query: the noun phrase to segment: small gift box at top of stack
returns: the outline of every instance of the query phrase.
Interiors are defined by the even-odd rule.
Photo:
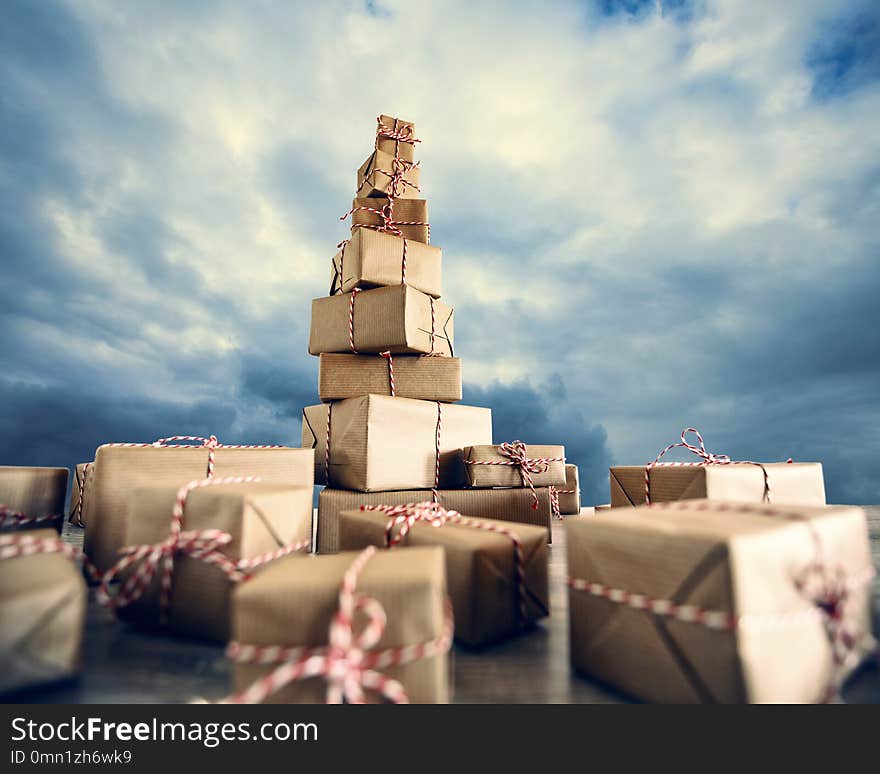
[[[454,351],[453,309],[441,300],[441,248],[431,244],[427,202],[422,196],[420,163],[414,158],[421,142],[411,121],[380,115],[373,150],[358,171],[355,198],[343,219],[351,217],[351,237],[340,244],[331,264],[330,295],[313,300],[309,351],[319,357],[319,396],[323,403],[303,409],[302,446],[315,449],[315,482],[326,485],[319,498],[316,551],[329,554],[339,549],[339,517],[343,510],[370,505],[394,505],[431,500],[470,516],[536,524],[549,528],[551,513],[560,512],[554,484],[564,487],[563,465],[558,465],[557,477],[528,490],[520,479],[511,483],[474,483],[475,470],[490,476],[493,467],[475,468],[467,461],[466,449],[482,449],[492,458],[491,409],[458,404],[462,394],[461,364]],[[522,448],[531,458],[541,454]],[[476,464],[519,464],[506,461]]]

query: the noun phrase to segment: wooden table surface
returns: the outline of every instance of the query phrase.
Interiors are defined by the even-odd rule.
[[[188,702],[200,698],[212,700],[227,695],[230,689],[230,665],[222,653],[224,647],[143,633],[113,619],[108,612],[96,604],[92,592],[85,633],[83,674],[76,680],[16,696],[13,701],[64,703],[148,703]],[[565,533],[558,523],[554,525],[550,557],[551,599],[552,616],[530,631],[479,653],[456,648],[454,652],[454,700],[458,703],[618,703],[626,699],[573,673],[568,664],[567,620],[567,597],[565,585]],[[843,696],[848,702],[880,703],[880,668],[875,660],[866,665],[847,685]],[[880,571],[880,506],[868,508],[874,564]],[[880,620],[880,580],[874,579],[873,594],[875,621]],[[67,526],[64,538],[73,543],[82,542],[82,531]]]

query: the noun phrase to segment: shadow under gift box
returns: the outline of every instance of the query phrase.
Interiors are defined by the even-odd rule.
[[[42,528],[54,526],[59,533],[63,523],[69,473],[68,468],[48,467],[0,466],[0,504],[31,518],[55,517],[37,524],[26,522],[19,526],[12,523],[2,527],[2,531],[9,531],[13,529],[32,529],[36,526]]]
[[[395,157],[382,150],[374,150],[357,171],[357,181],[356,198],[371,198],[387,196],[391,188],[392,176],[394,172]],[[400,199],[413,198],[419,198],[420,168],[404,161],[405,168],[402,179],[406,184],[400,184],[396,198]]]
[[[491,409],[376,395],[366,395],[333,403],[311,406],[303,408],[302,447],[315,449],[315,483],[359,491],[376,491],[432,488],[436,480],[438,411],[440,415],[440,488],[453,488],[465,485],[465,474],[460,450],[466,445],[491,442]],[[331,417],[329,481],[325,480],[328,413]]]
[[[528,624],[549,615],[549,608],[546,531],[540,527],[484,519],[479,521],[484,525],[514,532],[521,544],[524,570],[525,616],[523,621],[519,611],[519,590],[514,544],[508,535],[449,522],[438,528],[426,522],[415,523],[399,545],[387,550],[396,551],[402,546],[439,546],[445,550],[447,582],[455,619],[455,640],[471,647],[482,647],[519,632]],[[339,547],[341,551],[362,549],[370,545],[386,548],[386,528],[391,517],[379,511],[346,510],[340,514]]]
[[[257,483],[225,484],[194,489],[187,495],[183,523],[183,531],[215,529],[228,532],[233,539],[221,551],[234,562],[250,559],[311,538],[313,487]],[[234,584],[220,568],[193,557],[177,554],[175,558],[167,622],[168,631],[186,636],[225,643],[229,637],[229,607]],[[152,545],[165,540],[169,535],[173,509],[177,498],[178,486],[137,488],[130,496],[126,520],[125,545]],[[160,626],[160,572],[157,572],[142,596],[132,603],[119,608],[120,618],[152,629]],[[122,575],[123,582],[139,565],[134,565]],[[269,564],[255,569],[258,574]]]
[[[346,399],[371,394],[390,396],[390,369],[393,368],[395,397],[445,402],[461,401],[462,391],[461,362],[459,358],[449,357],[427,357],[416,355],[401,355],[393,357],[393,364],[389,365],[388,359],[380,356],[367,356],[350,354],[324,353],[319,356],[319,397],[324,402]]]
[[[209,451],[206,447],[170,446],[119,446],[108,444],[98,448],[84,504],[86,526],[84,544],[84,551],[101,572],[105,571],[117,561],[117,552],[123,546],[130,495],[135,488],[154,485],[180,486],[206,477]],[[259,476],[263,483],[312,486],[314,465],[311,449],[275,448],[234,448],[221,446],[215,449],[215,473],[216,477],[237,476]]]
[[[552,508],[549,488],[536,488],[538,499],[538,509],[532,509],[533,498],[530,490],[521,488],[489,489],[438,489],[439,503],[447,509],[467,514],[476,518],[499,520],[511,524],[533,525],[543,529],[545,542],[551,543]],[[362,505],[400,505],[431,500],[431,490],[412,490],[373,492],[367,493],[325,487],[319,494],[317,525],[315,544],[318,553],[334,553],[339,550],[340,515],[343,511],[357,509]]]
[[[705,464],[673,466],[658,465],[650,470],[651,501],[656,503],[695,499],[704,499],[743,502],[762,502],[764,498],[764,469],[767,473],[767,480],[771,502],[810,505],[822,505],[826,504],[822,464],[818,463],[752,463],[737,462],[726,464]],[[645,466],[616,466],[610,468],[611,507],[640,505],[645,503]]]
[[[796,584],[801,573],[816,561],[817,539],[831,571],[839,568],[852,581],[872,571],[865,516],[861,509],[852,507],[765,506],[702,500],[634,508],[596,509],[592,516],[566,519],[568,575],[618,592],[617,601],[583,590],[569,588],[570,654],[574,669],[647,701],[676,703],[821,702],[832,676],[832,651],[822,611]],[[631,606],[622,601],[621,592],[731,616],[737,621],[733,628],[710,628],[694,620],[680,620]],[[870,634],[869,586],[853,584],[848,602],[852,625]],[[866,654],[867,648],[856,652],[856,662]]]
[[[0,694],[73,676],[78,673],[87,597],[87,590],[79,566],[67,556],[57,552],[33,554],[0,559]],[[42,529],[27,532],[36,538],[58,540],[55,530]]]
[[[393,220],[391,225],[400,230],[402,236],[408,239],[427,244],[430,237],[430,231],[427,199],[395,199],[392,212]],[[372,198],[355,198],[352,203],[352,233],[361,230],[363,226],[379,227],[384,225],[384,218],[372,210],[382,211],[389,201],[386,197],[374,197]]]
[[[520,466],[508,464],[512,460],[500,453],[498,445],[477,445],[463,448],[463,455],[468,487],[526,487]],[[525,445],[525,456],[531,459],[546,458],[555,460],[549,463],[546,471],[539,473],[531,473],[530,478],[534,486],[563,486],[566,480],[565,467],[565,452],[563,446],[534,445]]]
[[[346,293],[357,287],[365,289],[383,286],[398,286],[404,284],[436,299],[442,295],[442,283],[441,248],[405,239],[401,236],[369,229],[362,228],[355,230],[349,242],[332,258],[330,294]]]
[[[431,354],[453,356],[454,336],[453,309],[408,286],[399,284],[392,287],[383,287],[359,292],[354,302],[353,336],[355,348],[360,354],[376,354],[387,351],[393,354]],[[351,293],[313,299],[312,304],[309,351],[313,356],[328,352],[351,353]]]
[[[241,645],[303,647],[327,647],[331,620],[338,610],[340,585],[358,552],[325,556],[294,556],[275,561],[256,577],[238,586],[233,597],[233,637]],[[357,593],[376,599],[384,609],[388,621],[374,650],[429,643],[442,635],[445,622],[446,588],[445,564],[442,549],[430,547],[377,552],[367,563],[357,580]],[[376,667],[379,672],[401,681],[412,703],[447,703],[450,697],[450,673],[448,652],[395,667]],[[266,698],[268,703],[324,703],[327,685],[323,677],[311,677],[293,683]],[[274,671],[278,664],[257,664],[235,663],[234,668],[234,689],[239,692]],[[377,696],[367,689],[367,700],[377,700]]]

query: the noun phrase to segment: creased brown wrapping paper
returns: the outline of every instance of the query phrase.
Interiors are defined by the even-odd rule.
[[[69,509],[69,518],[71,522],[76,523],[82,522],[84,525],[84,515],[85,499],[94,471],[93,462],[87,463],[78,463],[75,467]]]
[[[359,353],[375,354],[386,351],[396,354],[434,354],[452,356],[454,343],[453,309],[439,301],[434,301],[434,314],[432,327],[431,297],[405,285],[364,290],[356,296],[354,308],[354,344]],[[350,293],[313,299],[312,306],[309,352],[313,355],[329,352],[351,353],[350,325]]]
[[[358,491],[378,491],[408,489],[430,489],[435,482],[436,440],[439,403],[378,395],[367,395],[333,403],[306,407],[303,411],[302,444],[304,448],[315,448],[315,482]],[[465,475],[460,449],[469,442],[491,440],[491,409],[452,404],[439,404],[440,420],[440,486],[446,488],[463,486]],[[331,410],[329,482],[325,480],[325,455],[327,432],[327,416]]]
[[[438,491],[439,501],[444,507],[477,518],[494,519],[511,523],[534,525],[543,528],[546,542],[550,543],[552,511],[548,488],[537,488],[539,509],[532,509],[532,494],[528,489],[443,489]],[[362,505],[399,505],[431,499],[431,492],[424,490],[411,490],[364,493],[340,489],[324,488],[319,495],[317,530],[315,545],[318,553],[332,553],[339,550],[339,530],[341,511],[358,509]]]
[[[406,161],[413,162],[415,147],[413,143],[395,140],[378,134],[377,127],[376,149]],[[379,116],[380,123],[389,130],[402,134],[406,134],[409,127],[409,137],[416,139],[415,125],[411,122],[384,115]]]
[[[546,530],[540,527],[484,519],[479,521],[514,531],[522,545],[525,572],[526,612],[525,621],[519,620],[519,592],[513,543],[508,536],[471,527],[448,523],[438,528],[423,522],[414,524],[399,546],[389,549],[396,552],[402,546],[438,546],[444,548],[448,589],[454,611],[456,640],[471,647],[484,646],[520,631],[521,625],[548,616],[549,612]],[[390,516],[376,511],[346,510],[340,514],[339,547],[341,551],[362,549],[369,545],[386,547],[386,529]]]
[[[19,527],[11,521],[1,531],[24,529],[54,527],[60,531],[63,522],[69,472],[67,468],[47,467],[0,466],[0,504],[29,517],[55,516],[56,518],[35,524],[27,523]]]
[[[463,454],[468,487],[525,487],[519,466],[503,464],[498,465],[468,464],[478,462],[497,462],[506,463],[512,461],[500,453],[497,445],[479,445],[463,448]],[[525,455],[529,458],[562,458],[558,461],[550,462],[546,472],[530,474],[533,486],[547,486],[551,485],[562,486],[565,482],[565,452],[563,446],[526,445]]]
[[[59,553],[43,553],[0,560],[0,693],[67,678],[78,673],[87,595],[87,591],[80,570],[70,558]],[[41,529],[29,533],[41,538],[58,538],[55,530]]]
[[[355,552],[328,556],[295,556],[278,560],[254,578],[238,586],[234,594],[232,618],[234,639],[241,644],[319,647],[327,646],[330,623],[338,608],[338,595],[343,576],[359,553]],[[357,591],[378,600],[387,615],[386,627],[376,650],[433,641],[443,633],[446,595],[445,565],[442,549],[431,547],[378,552],[369,561],[358,579]],[[394,667],[380,668],[380,672],[401,681],[412,703],[447,703],[450,697],[449,653]],[[316,677],[295,682],[269,697],[269,703],[325,703],[326,680]],[[259,665],[236,663],[234,669],[235,690],[240,691],[271,672],[277,665]],[[376,700],[376,696],[367,690],[367,698]]]
[[[671,466],[659,465],[650,470],[651,502],[666,502],[701,498],[742,502],[761,502],[764,494],[764,479],[761,466],[753,463]],[[775,504],[824,505],[826,501],[821,463],[764,463],[763,467],[767,470],[771,501]],[[617,466],[610,468],[611,507],[645,504],[645,466]]]
[[[129,496],[135,488],[156,485],[181,486],[192,480],[206,478],[208,451],[205,447],[176,447],[136,446],[132,447],[105,445],[97,449],[92,479],[88,485],[84,519],[86,523],[84,550],[99,570],[104,571],[117,562],[117,553],[124,543]],[[263,482],[303,486],[313,486],[314,457],[309,449],[279,448],[219,448],[215,452],[215,475],[219,477],[232,476],[259,476]]]
[[[253,558],[311,538],[313,487],[266,484],[260,482],[211,486],[192,490],[186,500],[183,530],[218,529],[229,533],[233,539],[222,552],[234,561]],[[234,585],[219,568],[189,556],[177,555],[174,560],[174,570],[167,625],[171,631],[187,636],[225,642],[229,636],[229,606]],[[125,545],[157,544],[168,537],[178,488],[174,486],[136,488],[130,496],[125,537]],[[121,617],[153,628],[160,624],[160,578],[158,573],[139,600],[118,609]]]
[[[577,466],[572,464],[565,464],[565,471],[566,478],[564,486],[558,487],[559,490],[570,490],[568,491],[559,491],[558,496],[560,514],[565,515],[575,515],[580,512],[581,504],[579,477],[579,472]]]
[[[370,356],[347,354],[324,353],[319,356],[319,397],[325,402],[363,396],[369,394],[390,395],[389,360],[378,355]],[[445,402],[455,402],[461,399],[462,386],[461,359],[449,357],[432,357],[399,355],[394,357],[393,366],[396,397]]]
[[[708,502],[708,510],[678,510],[694,504],[678,503],[662,508],[652,507],[597,509],[591,517],[566,519],[569,576],[636,594],[746,616],[735,631],[719,630],[655,615],[577,590],[570,590],[570,651],[573,667],[584,673],[648,701],[681,703],[814,702],[822,699],[831,677],[831,649],[822,618],[797,588],[794,579],[816,556],[811,530],[803,523],[779,517],[779,508],[762,508],[770,515],[747,515],[721,509],[720,503]],[[871,561],[864,513],[858,507],[790,507],[810,520],[828,560],[852,577],[871,569]],[[863,585],[852,599],[857,624],[870,633],[868,588]]]
[[[383,197],[389,194],[391,186],[391,175],[394,171],[394,156],[381,150],[375,150],[365,161],[357,171],[357,181],[356,198],[375,197]],[[397,195],[399,199],[420,197],[419,185],[420,179],[420,167],[411,165],[404,173],[403,178],[409,185],[401,184]]]
[[[396,286],[405,284],[436,299],[442,295],[442,283],[441,248],[405,239],[401,236],[369,229],[355,229],[349,243],[333,257],[331,264],[331,281],[330,294],[347,293],[355,287],[365,289],[381,286]],[[405,273],[404,268],[404,248],[406,252]]]
[[[430,239],[430,231],[427,200],[423,199],[409,199],[395,199],[393,207],[393,225],[401,231],[401,235],[405,238],[427,244]],[[357,198],[353,200],[352,225],[352,233],[361,230],[360,226],[367,226],[376,227],[384,225],[384,219],[376,213],[361,208],[366,207],[376,210],[382,210],[387,204],[389,200],[385,197],[374,197],[372,198]]]

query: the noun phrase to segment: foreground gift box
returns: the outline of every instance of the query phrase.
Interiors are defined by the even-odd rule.
[[[771,502],[807,505],[824,505],[826,501],[821,463],[766,463],[758,464],[737,462],[728,464],[658,465],[650,469],[649,474],[651,501],[655,503],[706,498],[714,500],[761,502],[765,499],[765,470]],[[645,479],[646,466],[618,466],[610,468],[611,507],[640,505],[646,502]]]
[[[386,209],[390,200],[385,197],[374,197],[372,198],[355,198],[352,204],[352,233],[365,228],[384,228],[389,231],[398,230],[405,239],[427,244],[430,240],[430,230],[427,199],[395,199],[390,211]]]
[[[130,494],[138,487],[157,485],[180,486],[190,481],[206,478],[210,448],[178,445],[123,445],[107,444],[98,448],[85,500],[85,530],[84,550],[99,570],[104,571],[117,561],[117,552],[123,545]],[[263,482],[305,486],[313,486],[314,461],[311,450],[282,447],[241,447],[218,445],[213,451],[216,476],[259,476]]]
[[[225,557],[231,565],[243,565],[294,546],[307,551],[311,542],[313,487],[250,482],[212,485],[194,489],[187,495],[182,524],[184,534],[199,533],[204,536],[204,530],[217,530],[229,535],[229,543],[218,546],[213,554]],[[165,625],[174,633],[222,642],[229,640],[229,606],[235,581],[218,565],[182,551],[174,554],[171,592],[164,612],[161,605],[160,572],[156,572],[142,594],[132,601],[117,608],[120,617],[147,627]],[[179,486],[157,486],[136,489],[130,496],[126,522],[125,546],[155,546],[168,539]],[[120,576],[124,579],[146,569],[142,562],[136,562]]]
[[[535,525],[543,528],[546,542],[550,543],[552,511],[550,492],[548,488],[537,488],[538,508],[532,509],[533,500],[531,492],[526,489],[438,489],[439,503],[448,509],[467,514],[476,518],[491,519],[517,524]],[[431,498],[431,491],[413,490],[365,493],[325,487],[319,494],[318,515],[315,543],[316,550],[320,553],[332,553],[339,550],[339,532],[340,516],[343,511],[359,509],[361,505],[398,505],[420,502]]]
[[[238,697],[237,701],[284,703],[322,703],[328,699],[328,679],[322,675],[290,682],[271,694],[260,690],[259,682],[284,662],[264,660],[260,663],[248,663],[274,647],[318,649],[309,654],[320,659],[316,667],[320,670],[330,639],[331,622],[339,609],[343,578],[356,562],[366,562],[356,577],[355,593],[368,603],[355,617],[353,637],[363,637],[365,622],[369,614],[382,615],[374,607],[377,602],[384,613],[385,625],[378,640],[365,643],[363,655],[367,668],[373,668],[382,678],[398,680],[411,703],[447,703],[450,693],[449,645],[452,624],[448,614],[444,557],[440,548],[409,548],[396,551],[375,551],[367,557],[356,552],[325,556],[288,557],[273,563],[253,579],[240,585],[234,593],[232,618],[235,641],[229,652],[235,661],[234,674],[235,691],[244,691],[253,686],[254,693]],[[427,656],[397,665],[371,664],[371,659],[387,656],[391,663],[398,649],[426,645]],[[367,688],[364,698],[368,701],[380,700],[376,692]],[[291,662],[297,662],[303,653],[292,653]]]
[[[591,517],[567,519],[571,662],[577,670],[645,700],[656,702],[819,702],[871,649],[868,583],[873,572],[864,512],[854,507],[767,506],[701,500],[624,509],[597,510]],[[836,649],[843,663],[835,666],[832,647]]]
[[[406,285],[397,285],[358,292],[352,307],[351,293],[324,297],[313,300],[312,305],[309,352],[314,355],[329,352],[352,352],[352,341],[356,352],[377,354],[386,351],[396,354],[422,354],[453,355],[454,329],[452,308]]]
[[[87,597],[87,590],[79,569],[69,556],[61,552],[39,552],[0,558],[0,693],[71,677],[79,671],[80,653]],[[59,539],[55,530],[41,529],[0,536],[0,557],[5,557],[21,540],[57,543]]]
[[[463,449],[463,454],[468,487],[527,487],[529,480],[533,486],[562,486],[565,482],[565,452],[563,446],[526,445],[518,441],[508,444],[470,446]],[[522,472],[530,469],[535,472]]]
[[[414,161],[414,151],[416,139],[414,123],[382,114],[378,118],[375,148],[394,157],[410,162]]]
[[[455,402],[461,400],[462,380],[460,359],[451,357],[434,357],[401,355],[392,357],[324,353],[319,356],[319,397],[325,402],[361,396],[369,394],[391,395],[392,380],[396,397],[445,402]]]
[[[93,472],[94,463],[93,462],[81,463],[76,464],[74,471],[74,479],[72,485],[69,510],[69,521],[77,526],[84,527],[84,500]]]
[[[579,513],[581,508],[581,501],[579,479],[579,472],[577,466],[572,464],[565,464],[565,485],[556,489],[556,494],[558,505],[558,513],[561,515],[575,515]]]
[[[69,472],[67,468],[49,467],[0,466],[0,530],[55,527],[59,532],[63,522]]]
[[[350,240],[333,257],[331,267],[331,283],[330,294],[347,293],[355,287],[365,289],[380,286],[396,286],[405,284],[436,299],[442,295],[442,248],[408,240],[397,235],[365,228],[355,230]]]
[[[445,488],[463,486],[465,475],[460,449],[470,443],[491,441],[491,409],[376,395],[367,395],[332,403],[306,407],[303,411],[302,446],[315,449],[315,481],[332,486],[361,491],[375,491],[432,488],[439,473],[439,486]],[[328,434],[330,438],[329,459],[326,451]],[[329,461],[329,478],[326,474]]]
[[[471,647],[484,646],[520,631],[532,622],[549,615],[547,531],[541,527],[447,514],[447,521],[439,527],[428,521],[417,521],[410,526],[398,524],[388,533],[395,516],[381,511],[346,510],[340,514],[339,547],[341,551],[362,549],[370,544],[385,549],[389,538],[399,546],[438,546],[444,548],[447,582],[455,619],[455,640]],[[427,513],[442,520],[445,512],[428,504]],[[418,512],[419,508],[407,511],[410,515]]]
[[[411,162],[400,160],[395,160],[394,156],[381,150],[375,150],[358,169],[357,178],[356,198],[384,197],[394,194],[396,198],[419,198],[420,168]],[[395,195],[393,183],[396,176],[398,180],[397,190]]]

